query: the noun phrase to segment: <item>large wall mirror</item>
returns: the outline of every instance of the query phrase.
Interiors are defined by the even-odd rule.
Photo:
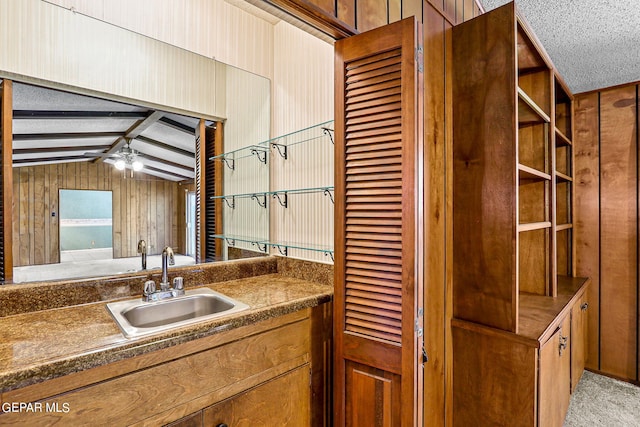
[[[12,223],[12,241],[11,250],[13,268],[13,284],[130,273],[142,270],[141,251],[147,251],[147,270],[160,267],[159,255],[166,245],[175,249],[177,265],[185,265],[227,259],[229,253],[198,256],[196,245],[214,244],[215,240],[198,238],[195,212],[212,196],[213,187],[196,199],[196,168],[200,161],[203,174],[215,167],[213,138],[219,138],[216,151],[230,151],[268,139],[270,118],[270,83],[267,79],[225,64],[217,74],[216,88],[219,98],[226,103],[226,116],[216,120],[168,112],[171,108],[151,107],[80,94],[65,90],[12,81],[12,129],[13,197]],[[78,211],[92,211],[95,218],[61,218],[60,194],[70,190],[90,190],[110,193],[110,204],[88,210],[78,207]],[[106,248],[88,233],[106,225],[108,215],[99,214],[102,209],[110,210],[111,246]],[[61,228],[73,227],[74,245],[71,249],[61,247]]]

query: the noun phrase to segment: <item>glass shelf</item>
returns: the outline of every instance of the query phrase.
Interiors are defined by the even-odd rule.
[[[250,193],[234,194],[219,196],[210,196],[211,200],[219,199],[223,199],[230,208],[235,208],[235,199],[240,198],[249,198],[256,199],[261,207],[266,207],[266,196],[270,195],[277,199],[281,206],[286,208],[288,205],[288,194],[303,194],[322,193],[330,198],[331,202],[335,203],[331,192],[335,191],[333,186],[327,186],[325,187],[303,188],[299,189],[277,190],[278,191],[260,192]],[[262,197],[262,201],[258,199]]]
[[[235,246],[236,242],[250,243],[257,246],[260,252],[267,253],[267,249],[269,246],[277,249],[281,255],[287,256],[289,249],[296,249],[317,252],[321,252],[328,256],[333,260],[334,251],[332,246],[324,245],[311,245],[302,243],[290,242],[273,242],[266,240],[253,238],[246,236],[224,235],[212,235],[213,238],[226,240],[227,244],[231,246]]]
[[[252,145],[218,155],[209,157],[209,161],[219,160],[225,163],[228,168],[235,171],[235,162],[238,160],[254,156],[263,164],[267,164],[267,158],[268,148],[263,146],[255,145]]]

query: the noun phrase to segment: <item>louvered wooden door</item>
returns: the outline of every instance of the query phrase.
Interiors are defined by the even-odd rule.
[[[336,426],[402,426],[421,425],[422,361],[422,317],[418,307],[422,299],[422,228],[421,224],[422,192],[422,82],[419,24],[411,18],[336,42],[336,128],[335,191],[336,197],[335,232],[335,396],[334,409]]]
[[[0,158],[2,163],[1,167],[0,188],[0,283],[11,283],[13,274],[12,257],[12,193],[13,189],[12,170],[12,82],[8,80],[0,81]]]

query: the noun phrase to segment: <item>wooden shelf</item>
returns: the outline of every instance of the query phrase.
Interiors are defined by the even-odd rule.
[[[543,221],[545,222],[527,223],[519,224],[518,227],[518,232],[525,232],[551,228],[551,222],[549,221]]]
[[[573,178],[565,174],[556,171],[556,179],[561,182],[573,182]]]
[[[544,343],[557,325],[553,320],[563,318],[562,314],[571,308],[573,302],[579,298],[586,289],[589,279],[585,278],[578,278],[562,276],[558,276],[558,296],[554,298],[545,296],[535,295],[520,293],[519,298],[519,335]]]
[[[521,126],[543,123],[550,123],[550,117],[534,102],[532,98],[527,95],[524,90],[518,87],[518,124]]]
[[[566,223],[568,224],[558,224],[556,227],[556,231],[563,231],[568,229],[572,229],[573,227],[574,226],[570,223]]]
[[[551,180],[551,176],[549,174],[545,173],[533,168],[520,164],[518,164],[519,177],[520,181],[534,181],[547,180],[547,181]]]
[[[570,146],[572,145],[572,141],[563,134],[565,133],[561,132],[558,128],[555,129],[556,137],[556,146]]]

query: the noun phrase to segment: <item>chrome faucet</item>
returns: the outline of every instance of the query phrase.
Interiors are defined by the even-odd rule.
[[[141,239],[138,243],[137,252],[139,254],[141,254],[142,270],[146,270],[147,264],[147,246],[145,240]]]
[[[175,277],[173,280],[173,286],[172,288],[168,278],[168,265],[175,265],[174,253],[171,247],[166,246],[162,253],[162,276],[159,290],[156,290],[156,283],[152,280],[147,280],[144,285],[143,291],[142,300],[146,302],[152,302],[185,295],[184,284],[183,277]]]
[[[170,286],[168,275],[168,265],[175,265],[174,253],[171,247],[168,246],[163,249],[162,255],[162,277],[160,285],[161,291],[165,291],[169,290]]]

